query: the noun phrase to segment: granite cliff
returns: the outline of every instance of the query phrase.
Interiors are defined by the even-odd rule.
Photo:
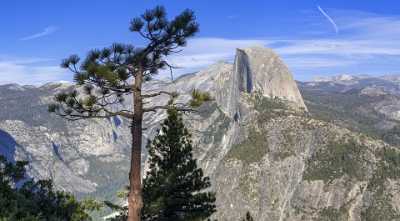
[[[210,92],[214,100],[203,104],[197,112],[185,115],[185,120],[193,136],[196,156],[205,173],[211,177],[213,188],[217,193],[217,212],[214,217],[220,220],[237,220],[250,210],[256,220],[270,221],[283,220],[399,220],[400,214],[400,169],[400,152],[397,148],[368,135],[361,130],[355,132],[342,126],[315,116],[317,112],[309,112],[293,78],[285,64],[272,50],[258,47],[237,50],[234,64],[221,62],[195,74],[184,75],[172,82],[154,80],[145,86],[146,92],[160,89],[180,92],[180,102],[188,102],[192,89],[197,89]],[[67,122],[47,113],[47,104],[51,101],[53,94],[63,90],[70,90],[73,86],[65,84],[48,84],[41,87],[10,85],[0,86],[0,151],[14,159],[28,159],[31,163],[30,174],[38,178],[53,178],[59,188],[69,190],[83,196],[92,195],[102,198],[112,199],[116,191],[125,186],[128,167],[129,136],[128,123],[120,118],[100,120]],[[161,111],[145,115],[146,138],[152,138],[165,113]],[[166,103],[166,98],[161,96],[151,101],[156,104]]]

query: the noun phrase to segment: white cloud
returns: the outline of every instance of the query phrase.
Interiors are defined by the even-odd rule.
[[[8,60],[0,59],[0,84],[18,83],[23,85],[27,84],[32,85],[40,85],[49,82],[64,80],[68,80],[71,76],[66,71],[58,66],[43,64],[42,62],[50,60],[48,59],[35,59],[29,58],[25,59],[20,59]]]
[[[194,38],[188,42],[187,47],[185,47],[181,53],[171,56],[168,60],[171,65],[172,65],[178,68],[174,70],[174,75],[178,76],[178,75],[197,71],[219,61],[231,61],[235,53],[236,48],[242,48],[257,45],[264,45],[269,41],[258,39],[244,39],[238,40],[234,39],[214,38]],[[166,76],[170,76],[168,71],[165,71],[161,73]]]
[[[293,69],[307,69],[326,68],[330,68],[339,66],[343,66],[354,65],[358,63],[357,61],[351,59],[337,58],[324,58],[313,56],[308,57],[302,56],[288,56],[290,57],[285,57],[284,61]]]
[[[278,41],[285,46],[275,48],[279,53],[283,55],[315,54],[336,55],[393,55],[395,56],[400,55],[400,46],[398,45],[400,41],[383,41],[375,39],[364,39],[359,40],[351,39],[317,39],[313,40],[290,40]]]
[[[189,41],[187,46],[182,54],[189,53],[231,53],[237,48],[247,47],[253,45],[265,45],[268,41],[261,39],[236,39],[214,38],[196,38]]]
[[[384,16],[376,14],[357,11],[333,10],[329,11],[331,15],[335,17],[335,21],[331,21],[335,27],[339,26],[341,30],[339,34],[332,37],[331,35],[321,36],[317,38],[313,35],[301,39],[291,38],[281,38],[277,37],[271,38],[239,39],[209,38],[199,38],[189,41],[188,46],[181,54],[172,57],[169,61],[182,68],[175,73],[185,73],[196,71],[220,60],[225,60],[232,61],[236,48],[252,46],[253,45],[263,45],[273,48],[296,74],[302,75],[306,72],[311,73],[317,73],[321,70],[331,68],[334,72],[335,68],[342,70],[346,70],[346,66],[350,72],[355,70],[366,73],[370,70],[385,72],[396,71],[396,66],[400,69],[396,62],[400,61],[400,16]],[[320,31],[324,27],[316,25],[317,29],[311,31]]]
[[[8,56],[0,55],[0,62],[5,62],[17,64],[22,65],[36,64],[40,63],[49,62],[55,61],[55,59],[45,58],[36,58],[28,57],[30,58],[22,57]]]
[[[386,39],[399,39],[400,29],[400,16],[390,15],[383,15],[372,13],[360,11],[352,10],[332,10],[332,13],[335,17],[336,21],[341,28],[342,31],[350,31],[350,34],[357,38],[373,38],[382,37]]]
[[[47,27],[41,32],[36,33],[28,36],[26,36],[20,39],[20,40],[24,41],[29,40],[40,38],[54,33],[58,30],[58,27],[54,26],[49,26]]]
[[[384,73],[399,72],[400,50],[400,16],[389,16],[363,12],[330,9],[328,14],[335,18],[334,22],[340,29],[339,35],[323,34],[304,36],[300,39],[285,37],[238,39],[214,38],[197,38],[191,39],[181,53],[172,56],[168,59],[171,64],[180,68],[174,71],[175,76],[200,70],[218,61],[232,61],[236,48],[242,48],[257,45],[261,45],[273,48],[283,59],[296,76],[303,76],[312,77],[310,73],[320,75],[328,71],[332,72],[337,70],[348,72],[356,70],[360,74],[367,74],[371,71]],[[4,58],[0,57],[0,83],[9,82],[16,82],[24,84],[38,84],[50,81],[69,80],[72,74],[51,64],[42,64],[51,61],[47,59],[37,58],[24,59],[12,58]],[[41,37],[53,31],[45,31],[25,38],[31,39]],[[316,25],[309,32],[319,32],[326,29],[324,26]],[[314,21],[320,25],[321,16],[315,17],[307,22]],[[169,76],[169,72],[165,71],[162,75]],[[320,13],[315,8],[314,13]]]

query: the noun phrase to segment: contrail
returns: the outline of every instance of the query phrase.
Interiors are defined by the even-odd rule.
[[[338,27],[333,19],[319,6],[317,6],[318,10],[323,14],[323,16],[327,18],[328,20],[333,26],[335,30],[335,31],[337,35],[339,31]]]
[[[46,27],[42,32],[36,33],[32,35],[21,38],[20,40],[24,41],[39,38],[52,34],[58,30],[58,27],[54,26],[48,26],[50,27]]]

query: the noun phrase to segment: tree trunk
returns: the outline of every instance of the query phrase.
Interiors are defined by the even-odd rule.
[[[133,87],[133,92],[134,114],[131,127],[132,140],[131,161],[130,174],[129,172],[130,189],[128,197],[128,221],[141,221],[141,210],[143,206],[142,192],[141,183],[141,157],[142,135],[142,130],[143,108],[142,97],[141,93],[142,83],[143,76],[141,72],[135,76],[135,81]]]

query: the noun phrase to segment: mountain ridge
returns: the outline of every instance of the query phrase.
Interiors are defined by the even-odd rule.
[[[234,64],[218,63],[193,75],[186,75],[170,83],[163,81],[155,81],[145,86],[145,92],[160,90],[176,91],[181,94],[177,102],[189,102],[192,89],[208,91],[215,100],[202,104],[196,113],[185,116],[185,122],[193,136],[194,154],[205,173],[211,177],[212,187],[217,193],[218,212],[214,216],[219,220],[233,220],[250,210],[257,220],[341,220],[363,220],[367,214],[374,212],[387,220],[396,217],[399,210],[399,193],[393,186],[400,178],[381,173],[382,165],[394,166],[387,155],[386,149],[397,159],[399,150],[378,139],[365,135],[362,130],[353,132],[342,125],[319,118],[321,108],[332,104],[316,100],[322,93],[328,93],[327,101],[333,93],[345,96],[354,90],[354,102],[359,100],[358,90],[361,85],[355,87],[331,85],[325,82],[315,85],[300,82],[298,87],[283,61],[278,56],[267,49],[264,55],[258,55],[259,49],[243,49],[246,54],[238,56]],[[47,106],[57,91],[75,89],[71,84],[48,84],[38,88],[28,88],[22,91],[0,86],[0,102],[3,107],[0,111],[0,129],[5,130],[17,143],[15,159],[28,159],[31,163],[30,174],[37,178],[53,178],[59,188],[71,191],[81,196],[95,196],[101,199],[116,200],[115,192],[126,185],[129,161],[129,122],[122,118],[69,122],[47,113]],[[165,117],[164,111],[144,115],[146,131],[143,138],[150,139],[156,132],[159,124]],[[377,181],[377,188],[387,188],[392,197],[379,195],[374,188],[363,189]],[[346,161],[340,161],[344,157],[353,160],[361,174],[353,170]],[[383,196],[387,201],[385,205],[388,211],[381,211],[377,203]],[[152,100],[152,104],[163,104],[168,101],[162,96]],[[271,82],[278,82],[278,90],[271,90]],[[4,152],[7,147],[0,142],[0,152]],[[366,161],[362,161],[356,153],[362,153]],[[374,179],[374,174],[383,175],[382,179]],[[279,90],[287,87],[292,90],[283,92]],[[397,173],[395,168],[390,167],[388,171]],[[128,108],[131,98],[126,98]],[[344,102],[339,96],[337,102]]]

